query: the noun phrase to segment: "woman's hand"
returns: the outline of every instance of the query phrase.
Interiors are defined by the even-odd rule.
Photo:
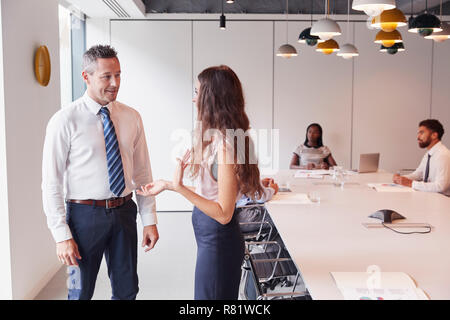
[[[308,171],[309,170],[312,170],[316,168],[315,164],[313,163],[308,163],[306,167]]]
[[[328,170],[329,168],[329,167],[328,163],[324,162],[323,161],[319,167],[321,169],[323,169]]]
[[[170,182],[162,180],[158,180],[141,187],[141,190],[137,189],[136,192],[138,195],[145,196],[155,196],[165,190],[170,189]]]
[[[191,155],[191,151],[189,149],[184,155],[182,159],[178,158],[177,159],[177,164],[172,184],[172,187],[174,191],[178,191],[183,187],[183,183],[184,171],[189,164],[189,160]]]

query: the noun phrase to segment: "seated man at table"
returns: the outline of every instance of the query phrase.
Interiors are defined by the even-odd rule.
[[[406,176],[394,175],[393,180],[395,183],[410,187],[417,191],[436,192],[441,193],[450,197],[450,151],[441,141],[444,131],[442,124],[437,120],[431,119],[420,121],[417,135],[418,143],[420,148],[426,148],[427,152],[424,156],[418,168],[412,173]]]

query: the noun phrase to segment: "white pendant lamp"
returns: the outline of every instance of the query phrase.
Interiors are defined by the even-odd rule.
[[[367,15],[372,17],[380,15],[384,10],[394,9],[396,7],[395,0],[353,0],[352,7],[353,10],[362,11],[364,11]]]
[[[288,0],[286,0],[286,42],[284,45],[280,46],[278,50],[276,55],[285,58],[289,58],[298,55],[296,50],[293,46],[288,43]]]
[[[340,56],[347,60],[360,55],[357,49],[353,44],[347,43],[342,46],[341,46],[339,51],[336,56]],[[350,0],[348,0],[347,25],[347,41],[348,41],[350,33],[349,32],[349,22],[350,4]]]
[[[321,40],[329,40],[335,36],[341,35],[341,29],[339,25],[333,20],[328,18],[329,10],[328,11],[329,0],[325,0],[325,8],[326,12],[325,13],[326,17],[325,18],[315,22],[312,26],[310,34],[314,36],[318,36]]]

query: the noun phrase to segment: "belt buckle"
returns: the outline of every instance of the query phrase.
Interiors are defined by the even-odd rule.
[[[118,207],[119,202],[120,198],[116,197],[117,198],[111,198],[107,200],[106,201],[106,209],[110,209]],[[112,205],[109,204],[109,201],[113,202],[112,203]]]

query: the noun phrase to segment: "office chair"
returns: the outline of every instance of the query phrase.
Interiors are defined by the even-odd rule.
[[[300,274],[288,253],[277,241],[259,241],[257,242],[247,242],[246,250],[243,267],[243,276],[241,282],[242,291],[245,299],[252,300],[283,299],[311,299],[307,291],[295,291],[299,280],[301,279]],[[263,253],[251,253],[250,246],[261,245],[261,244],[277,246],[278,250],[262,252]],[[287,290],[274,292],[277,287],[286,288]],[[268,293],[269,289],[273,292]]]
[[[274,234],[276,230],[273,224],[270,219],[264,204],[253,203],[243,206],[237,207],[237,213],[240,227],[245,241],[251,241],[270,240]]]

